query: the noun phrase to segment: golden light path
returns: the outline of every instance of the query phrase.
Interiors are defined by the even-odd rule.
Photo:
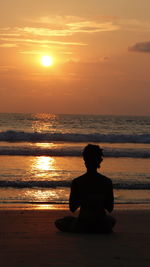
[[[53,166],[54,161],[55,161],[52,157],[42,156],[41,157],[37,157],[36,162],[36,168],[40,170],[44,170],[46,171],[50,170]]]
[[[38,203],[35,207],[35,209],[54,209],[55,207],[55,205],[49,204],[42,204],[42,202],[47,202],[47,203],[51,202],[51,200],[55,199],[57,200],[59,198],[58,193],[55,189],[51,188],[41,188],[34,190],[35,189],[31,190],[31,189],[26,192],[26,195],[32,198],[35,203],[34,204],[37,202],[35,201],[40,202],[41,200],[41,204]],[[55,164],[55,160],[53,157],[47,156],[38,156],[36,157],[35,157],[32,163],[31,168],[32,170],[35,174],[36,179],[41,181],[42,179],[43,181],[46,180],[42,178],[44,178],[46,173],[49,174],[49,172],[53,171],[53,175],[55,175],[55,168],[56,168]],[[49,144],[45,144],[46,147]]]

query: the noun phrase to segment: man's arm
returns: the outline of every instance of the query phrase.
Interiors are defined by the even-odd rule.
[[[71,190],[69,200],[69,207],[71,212],[75,212],[80,205],[79,194],[77,188],[77,186],[74,180],[73,179],[71,186]]]
[[[111,180],[109,180],[109,182],[107,192],[107,198],[105,200],[105,209],[109,212],[111,212],[113,210],[114,204],[114,200],[113,189],[113,185]]]

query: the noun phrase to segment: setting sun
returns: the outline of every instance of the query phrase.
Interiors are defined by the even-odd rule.
[[[41,63],[44,67],[48,67],[53,65],[53,58],[51,56],[45,55],[46,56],[42,56],[41,59]]]

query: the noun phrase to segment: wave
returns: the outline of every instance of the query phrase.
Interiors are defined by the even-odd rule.
[[[79,157],[83,154],[81,154],[82,147],[80,146],[55,146],[51,148],[46,148],[34,146],[3,146],[1,147],[0,148],[0,155],[19,156],[61,156],[66,157],[64,156],[75,157]],[[117,158],[119,157],[146,158],[150,158],[150,152],[149,148],[103,148],[104,150],[104,156],[107,157],[113,157]]]
[[[0,181],[0,187],[2,188],[6,188],[10,187],[15,188],[49,188],[66,187],[70,187],[71,183],[71,181]],[[149,182],[145,183],[127,183],[123,182],[121,183],[114,183],[114,189],[120,189],[137,190],[149,190],[150,188],[150,184]]]
[[[150,134],[141,134],[137,135],[133,134],[105,134],[95,133],[91,134],[67,133],[62,133],[58,132],[52,133],[26,132],[7,130],[9,131],[4,131],[0,132],[0,141],[15,142],[52,142],[56,141],[65,142],[92,142],[113,143],[142,143],[149,144],[150,142]]]

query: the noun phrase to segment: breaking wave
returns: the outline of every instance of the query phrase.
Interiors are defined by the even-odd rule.
[[[81,150],[82,150],[81,146],[66,146],[59,147],[61,146],[55,146],[51,148],[46,148],[34,146],[15,146],[11,145],[13,146],[4,146],[0,147],[0,155],[19,156],[67,156],[71,157],[75,156],[77,157],[81,156]],[[104,156],[107,157],[119,157],[146,158],[150,158],[150,149],[146,148],[103,148],[104,150]]]
[[[9,130],[9,131],[0,132],[0,141],[13,142],[53,142],[57,141],[64,142],[92,142],[113,143],[140,143],[149,144],[150,142],[150,134],[142,134],[136,135],[132,134],[101,134],[97,133],[89,134],[67,133],[62,133],[58,132],[54,133],[45,133],[33,132],[35,133],[29,132],[25,132]]]
[[[0,181],[0,187],[2,188],[6,188],[10,187],[15,188],[53,188],[66,187],[70,187],[71,183],[71,181],[17,181],[6,181],[2,180],[4,181]],[[122,182],[124,183],[114,183],[114,189],[118,189],[139,190],[149,190],[150,188],[150,184],[149,182],[145,183],[128,183]]]

